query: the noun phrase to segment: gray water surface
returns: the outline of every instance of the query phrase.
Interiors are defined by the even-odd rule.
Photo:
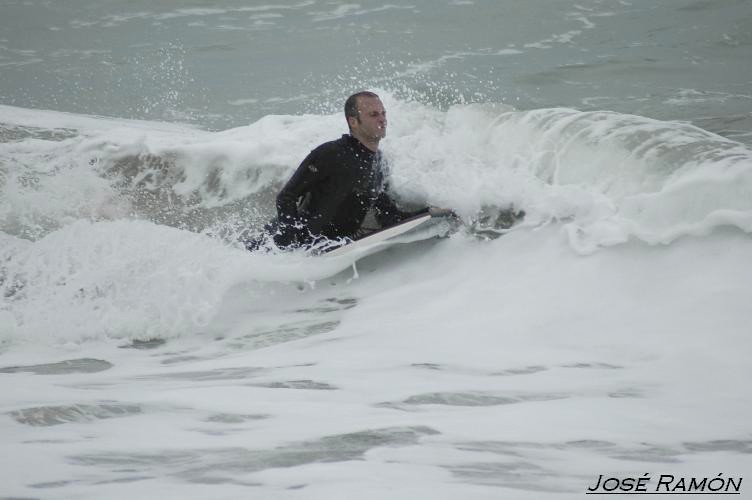
[[[666,0],[662,1],[540,0],[471,1],[400,0],[354,4],[317,0],[269,2],[135,0],[128,2],[78,0],[67,2],[5,0],[0,7],[0,104],[130,118],[191,122],[214,130],[246,124],[269,114],[327,113],[338,111],[346,94],[363,87],[374,87],[443,107],[460,102],[503,102],[521,109],[562,106],[586,110],[605,109],[670,120],[686,120],[714,132],[749,143],[752,127],[752,0]]]

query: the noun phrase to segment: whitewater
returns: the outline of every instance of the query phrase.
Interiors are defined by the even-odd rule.
[[[209,8],[158,2],[118,6],[10,2],[0,7],[0,475],[0,498],[428,499],[582,499],[599,478],[650,478],[653,492],[659,477],[743,479],[739,498],[751,497],[748,472],[752,467],[751,312],[752,291],[752,78],[749,67],[752,3],[563,1],[553,10],[547,2],[442,2],[336,4],[311,0],[270,5],[215,2]],[[248,253],[242,244],[274,215],[274,196],[311,148],[347,132],[340,106],[348,94],[365,87],[380,93],[390,120],[383,146],[396,196],[403,205],[452,207],[462,224],[447,236],[401,244],[367,257],[320,258],[301,251]],[[316,71],[296,52],[300,42],[320,58]],[[331,35],[356,35],[354,44],[338,44],[333,64]],[[244,60],[254,76],[226,78]]]

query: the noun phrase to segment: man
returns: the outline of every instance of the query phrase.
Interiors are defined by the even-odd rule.
[[[410,213],[400,210],[387,192],[386,170],[385,163],[378,148],[380,142],[386,135],[387,123],[386,112],[380,99],[375,93],[364,91],[350,96],[345,103],[345,115],[350,132],[339,139],[319,145],[304,160],[278,195],[276,202],[278,217],[276,221],[266,227],[277,246],[283,248],[312,245],[323,239],[357,238],[367,213],[372,209],[378,223],[383,227],[392,225],[417,213]]]

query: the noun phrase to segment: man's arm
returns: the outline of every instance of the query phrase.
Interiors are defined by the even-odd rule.
[[[300,213],[298,209],[300,197],[305,195],[318,183],[323,181],[326,177],[324,173],[316,164],[320,156],[318,148],[310,153],[301,163],[293,175],[281,190],[276,199],[276,206],[278,215],[277,222],[274,227],[275,231],[274,242],[281,247],[285,247],[302,243],[308,239],[309,223]]]
[[[376,216],[377,220],[382,227],[387,227],[395,225],[404,220],[428,211],[428,207],[413,211],[402,211],[388,193],[388,184],[378,197],[374,205],[376,209]]]
[[[293,175],[281,190],[276,199],[276,206],[280,223],[284,225],[293,225],[302,222],[298,209],[298,202],[299,198],[309,191],[316,183],[322,180],[322,172],[315,164],[318,155],[315,149],[303,160]]]

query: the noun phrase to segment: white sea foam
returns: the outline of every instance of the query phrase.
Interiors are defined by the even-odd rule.
[[[65,324],[67,329],[52,336],[61,341],[91,338],[163,338],[200,331],[214,319],[227,291],[240,283],[266,281],[312,281],[350,267],[351,259],[318,264],[305,257],[253,257],[207,237],[131,219],[134,211],[181,226],[184,211],[225,209],[278,186],[312,147],[343,132],[340,116],[270,116],[248,126],[212,134],[185,127],[6,109],[6,126],[37,136],[3,144],[4,170],[2,218],[5,233],[38,241],[9,245],[4,249],[7,300],[2,310],[15,319],[5,329],[6,339],[48,338],[53,325]],[[750,152],[739,145],[690,126],[610,113],[581,113],[567,108],[520,112],[492,105],[455,106],[445,112],[415,103],[405,102],[383,95],[393,116],[385,150],[392,163],[392,186],[404,202],[451,207],[468,222],[486,206],[513,207],[526,212],[525,225],[531,228],[562,220],[561,229],[572,249],[584,254],[634,238],[653,244],[668,243],[683,236],[707,234],[724,225],[752,232]],[[139,201],[140,192],[166,191],[165,196]],[[243,230],[244,218],[232,215],[236,230]],[[48,127],[33,129],[40,118]],[[246,219],[244,225],[263,223]]]
[[[155,493],[191,498],[261,495],[267,498],[323,498],[362,491],[365,498],[578,498],[602,471],[603,463],[624,475],[670,473],[704,478],[719,469],[736,478],[750,467],[748,448],[748,392],[737,384],[751,375],[745,353],[750,345],[744,320],[750,298],[748,262],[752,248],[748,236],[729,231],[712,238],[688,239],[658,250],[641,244],[625,245],[584,259],[562,249],[555,226],[538,231],[513,233],[489,243],[457,238],[380,255],[361,264],[362,278],[349,283],[339,278],[312,289],[235,287],[225,299],[222,334],[184,337],[148,351],[122,350],[91,342],[53,352],[15,348],[3,355],[6,385],[0,404],[7,417],[0,431],[13,460],[2,461],[5,491],[26,496],[44,487],[51,498],[122,498]],[[217,262],[206,270],[206,244],[193,246],[200,269],[169,265],[152,280],[145,271],[142,292],[167,303],[186,299],[186,289],[208,286],[201,298],[211,298],[219,281],[241,260]],[[87,358],[93,370],[58,374],[38,363],[61,361],[61,356]],[[152,242],[142,255],[177,255],[176,240],[163,230],[163,251]],[[182,284],[166,290],[160,279]],[[185,309],[200,316],[200,303]],[[153,228],[141,227],[145,242]],[[90,360],[105,358],[113,368]]]
[[[392,10],[415,10],[415,7],[410,5],[400,5],[388,4],[373,8],[365,8],[359,4],[344,4],[337,6],[332,12],[311,12],[313,22],[331,21],[349,17],[369,15],[375,13]]]
[[[112,222],[75,222],[31,244],[27,241],[5,238],[0,256],[4,300],[0,312],[7,320],[0,329],[0,338],[5,342],[78,342],[89,339],[142,340],[200,334],[209,330],[208,324],[214,320],[226,293],[234,286],[243,283],[290,282],[310,282],[330,276],[352,265],[352,258],[315,259],[300,252],[283,255],[250,254],[237,245],[231,246],[202,235],[140,221],[121,220]]]
[[[305,1],[296,4],[286,5],[266,5],[246,6],[230,8],[204,7],[180,8],[163,12],[146,11],[130,12],[119,14],[109,14],[95,20],[81,20],[77,19],[70,22],[71,26],[75,28],[87,28],[100,25],[106,27],[116,27],[137,20],[146,20],[165,21],[186,18],[202,18],[243,13],[266,13],[279,10],[283,11],[301,9],[312,5],[316,2]],[[277,16],[277,14],[271,13],[268,15]]]
[[[396,99],[384,92],[391,119],[389,136],[383,147],[392,166],[392,187],[404,201],[415,204],[426,203],[450,207],[469,220],[485,206],[514,206],[526,212],[531,223],[564,220],[574,247],[585,252],[635,237],[650,243],[667,243],[683,235],[704,233],[725,224],[750,232],[752,152],[741,145],[692,126],[615,113],[551,109],[519,112],[500,105],[457,105],[446,111]],[[316,145],[346,132],[341,116],[268,116],[250,125],[216,133],[203,132],[192,128],[41,113],[48,126],[34,138],[3,144],[6,167],[2,213],[7,232],[22,234],[14,227],[28,223],[27,233],[43,234],[40,224],[53,228],[82,216],[111,219],[125,214],[134,192],[165,189],[174,200],[205,209],[222,207],[271,190],[289,176],[300,160]],[[8,108],[7,126],[33,127],[34,113]],[[69,134],[59,141],[44,140],[45,134]],[[40,197],[49,197],[50,203],[39,203]]]

